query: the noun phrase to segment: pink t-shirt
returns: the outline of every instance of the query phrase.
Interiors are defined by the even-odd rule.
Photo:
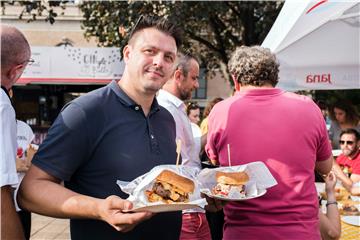
[[[242,92],[217,104],[212,111],[209,117],[209,129],[206,150],[210,158],[219,161],[221,166],[228,166],[227,144],[230,144],[232,165],[239,165],[257,161],[261,161],[265,163],[278,183],[263,196],[255,199],[227,204],[224,209],[225,216],[224,239],[297,239],[301,240],[320,239],[318,220],[318,204],[316,191],[314,183],[314,174],[315,162],[328,159],[331,155],[331,150],[324,120],[319,109],[313,101],[307,97],[275,89],[258,89]]]

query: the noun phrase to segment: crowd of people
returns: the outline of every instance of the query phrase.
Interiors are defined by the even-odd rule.
[[[202,115],[198,103],[190,102],[193,91],[199,87],[199,60],[189,52],[181,52],[182,30],[168,19],[152,16],[141,16],[132,30],[122,53],[125,66],[122,78],[76,99],[64,107],[51,127],[46,138],[37,151],[30,143],[33,135],[27,134],[17,140],[17,122],[19,130],[21,122],[16,120],[14,109],[11,104],[9,91],[21,75],[30,59],[30,47],[24,35],[14,27],[1,25],[1,154],[1,239],[29,239],[30,212],[58,218],[70,218],[71,239],[201,239],[205,240],[216,239],[279,239],[335,239],[340,237],[340,221],[334,190],[337,178],[353,195],[360,194],[360,155],[359,118],[354,107],[348,104],[335,104],[330,112],[331,126],[328,131],[324,114],[311,98],[277,89],[279,65],[274,54],[259,46],[235,48],[227,65],[236,91],[227,99],[216,98],[209,102]],[[257,161],[263,161],[277,181],[277,185],[268,189],[264,196],[246,201],[223,201],[205,196],[207,203],[206,208],[155,214],[151,212],[131,212],[133,204],[115,183],[118,179],[130,181],[146,173],[156,166],[176,163],[176,145],[181,142],[181,164],[201,171],[203,161],[219,167],[229,166],[228,153],[231,145],[231,165],[242,165]],[[316,191],[314,170],[325,179],[328,200],[326,215],[319,210],[318,195]],[[335,148],[340,148],[342,153],[335,161],[331,152]],[[14,196],[13,187],[20,184],[17,171],[22,173],[20,187]],[[18,144],[25,153],[18,151]]]

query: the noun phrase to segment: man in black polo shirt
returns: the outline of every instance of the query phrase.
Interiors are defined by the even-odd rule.
[[[171,114],[156,103],[155,94],[172,74],[177,51],[181,41],[179,30],[167,20],[153,17],[142,17],[132,32],[128,44],[123,51],[124,60],[126,65],[122,79],[118,83],[114,81],[107,86],[94,91],[73,101],[64,108],[50,129],[47,137],[32,161],[33,164],[24,179],[20,188],[18,200],[21,206],[28,210],[53,217],[71,218],[71,239],[178,239],[181,226],[181,212],[163,213],[154,215],[148,212],[136,213],[122,213],[121,210],[133,208],[131,202],[124,200],[127,196],[116,184],[117,179],[129,181],[147,172],[155,166],[162,164],[172,164],[176,163],[175,124]],[[63,180],[65,187],[60,185]]]

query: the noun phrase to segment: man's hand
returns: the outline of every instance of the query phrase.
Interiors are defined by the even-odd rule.
[[[215,212],[219,211],[226,205],[226,201],[222,201],[217,199],[211,198],[206,195],[202,193],[201,192],[201,197],[204,198],[206,198],[207,203],[209,203],[205,206],[205,210],[209,211],[210,212]]]
[[[16,168],[17,172],[27,172],[29,168],[29,164],[28,166],[27,161],[24,160],[17,157],[16,158]]]
[[[332,172],[330,172],[328,176],[324,179],[325,181],[325,189],[327,193],[330,192],[334,192],[335,187],[336,183],[336,175]]]
[[[154,214],[150,212],[128,213],[124,213],[123,210],[132,210],[132,203],[129,201],[120,198],[116,196],[109,196],[104,200],[100,203],[98,211],[99,211],[100,218],[108,223],[112,226],[118,231],[127,232],[133,229],[139,223],[152,217]]]

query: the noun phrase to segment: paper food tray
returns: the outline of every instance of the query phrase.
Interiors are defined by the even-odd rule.
[[[277,183],[275,179],[271,174],[269,170],[263,162],[255,162],[247,164],[237,166],[227,167],[221,167],[214,169],[204,169],[198,174],[197,178],[201,187],[200,191],[210,197],[230,201],[240,201],[247,200],[259,197],[264,195],[267,191],[266,189],[276,185]],[[215,176],[217,171],[228,172],[235,172],[245,171],[249,176],[249,181],[245,187],[246,196],[234,196],[236,197],[229,196],[229,197],[218,195],[213,194],[211,190],[216,184],[216,180]]]
[[[159,203],[157,204],[145,206],[134,207],[133,209],[124,211],[122,212],[138,212],[147,211],[155,213],[166,212],[176,211],[180,211],[184,210],[189,209],[199,208],[199,205],[195,204],[183,203],[175,204],[171,204]]]
[[[342,218],[341,216],[341,220],[346,223],[352,225],[356,226],[360,226],[360,217],[358,216],[343,216]]]
[[[128,200],[134,203],[134,208],[127,212],[138,212],[143,211],[160,212],[179,211],[187,209],[198,208],[203,208],[206,204],[206,200],[200,197],[199,184],[197,183],[196,176],[199,171],[191,167],[184,166],[168,165],[159,165],[161,166],[154,167],[151,171],[137,178],[130,182],[117,181],[117,183],[124,193],[130,194]],[[187,177],[193,181],[195,185],[194,193],[189,195],[189,202],[185,203],[175,203],[169,204],[161,202],[148,202],[147,197],[145,191],[151,189],[156,178],[161,172],[166,169],[172,171],[182,176]]]

